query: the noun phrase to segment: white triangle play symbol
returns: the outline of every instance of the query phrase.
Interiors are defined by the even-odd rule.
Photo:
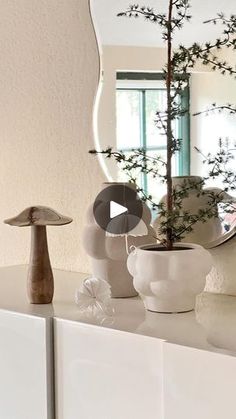
[[[128,211],[129,210],[125,207],[121,205],[114,201],[110,201],[110,218],[113,219],[115,217]]]

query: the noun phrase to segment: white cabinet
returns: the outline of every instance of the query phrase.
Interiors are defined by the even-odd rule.
[[[56,419],[163,419],[162,392],[162,346],[159,340],[129,333],[88,325],[84,325],[74,322],[56,319],[54,324],[55,340],[56,396]]]
[[[6,311],[0,309],[0,419],[53,419],[52,369],[51,320],[39,317]]]
[[[214,353],[202,350],[164,343],[164,393],[165,419],[235,419],[236,415],[235,404],[236,376],[236,357],[226,355],[219,353]]]
[[[27,300],[25,290],[26,268],[22,267],[0,268],[0,419],[235,419],[236,359],[236,334],[233,327],[236,314],[236,302],[231,297],[217,298],[217,305],[214,311],[214,322],[209,316],[209,308],[205,299],[204,310],[205,321],[198,323],[194,312],[175,315],[168,315],[146,312],[141,301],[137,299],[113,299],[114,316],[110,319],[93,318],[79,312],[74,300],[75,289],[79,287],[84,277],[82,274],[55,271],[55,297],[52,305],[30,305]],[[54,416],[54,403],[56,412]]]
[[[132,333],[60,319],[54,319],[55,340],[54,344],[55,352],[56,386],[56,419],[220,419],[224,418],[235,419],[236,358],[220,349],[218,354],[205,343],[208,350],[170,343],[161,338],[140,335],[136,333]],[[160,326],[157,315],[156,327]],[[191,334],[190,328],[184,332]],[[181,315],[178,321],[182,321]]]

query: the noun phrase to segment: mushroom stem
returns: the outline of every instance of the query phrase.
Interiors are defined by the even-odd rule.
[[[46,226],[37,226],[33,225],[35,226],[31,226],[31,245],[30,262],[29,266],[27,287],[30,303],[35,304],[46,304],[51,303],[53,297],[54,289],[53,275],[48,251],[47,239]]]

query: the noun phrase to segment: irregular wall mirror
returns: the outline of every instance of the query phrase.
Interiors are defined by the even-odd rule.
[[[132,148],[143,147],[151,154],[157,152],[165,159],[166,151],[165,137],[158,131],[154,121],[157,108],[161,109],[165,106],[166,90],[162,74],[166,62],[167,50],[158,25],[147,22],[141,17],[137,19],[130,19],[126,17],[117,17],[118,13],[126,11],[132,2],[128,0],[90,0],[92,16],[99,45],[101,60],[101,79],[96,114],[96,148],[105,149],[109,146],[129,153]],[[215,151],[220,138],[236,139],[235,130],[236,114],[212,112],[207,116],[203,114],[197,116],[193,114],[206,110],[213,103],[219,104],[236,103],[236,83],[234,78],[226,75],[224,77],[200,63],[190,75],[188,86],[181,100],[189,102],[189,115],[177,120],[174,128],[182,140],[181,151],[175,154],[174,169],[174,176],[183,176],[190,175],[204,176],[205,172],[201,157],[193,147],[198,147],[204,154]],[[177,32],[174,39],[176,47],[182,43],[188,46],[195,42],[202,43],[216,39],[223,30],[219,25],[208,25],[202,23],[214,17],[220,12],[224,12],[227,17],[235,12],[235,0],[221,1],[203,0],[191,0],[191,22],[185,24],[183,29]],[[210,233],[206,235],[206,226],[201,226],[191,239],[207,247],[213,247],[227,240],[235,234],[236,214],[221,214],[216,227],[210,227]],[[164,194],[166,187],[141,172],[137,179],[142,187],[158,201]],[[117,169],[116,162],[101,158],[101,163],[109,181],[120,181],[125,179],[123,172]],[[166,13],[166,0],[150,0],[144,5],[152,7],[159,13]],[[234,52],[224,49],[220,54],[235,67],[236,62]],[[209,187],[222,187],[218,184],[208,184]]]

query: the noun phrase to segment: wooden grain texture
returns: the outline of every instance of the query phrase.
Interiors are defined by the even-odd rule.
[[[27,286],[28,296],[30,303],[37,304],[47,304],[52,302],[54,291],[54,283],[52,270],[48,250],[47,237],[46,226],[31,226],[31,246],[30,261],[28,275]]]

